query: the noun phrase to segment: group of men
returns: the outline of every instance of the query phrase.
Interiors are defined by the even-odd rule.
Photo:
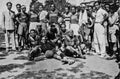
[[[30,50],[29,56],[30,60],[34,60],[37,56],[41,56],[41,58],[49,58],[53,57],[68,63],[68,56],[72,57],[76,57],[85,58],[84,54],[89,53],[91,50],[94,51],[92,54],[97,54],[101,57],[106,57],[110,56],[111,57],[116,56],[119,61],[119,51],[118,53],[119,45],[119,21],[120,11],[119,7],[113,8],[118,5],[116,4],[118,3],[110,5],[105,3],[97,2],[95,2],[93,6],[89,5],[82,4],[79,6],[66,6],[64,12],[60,12],[58,11],[53,3],[50,7],[52,9],[49,11],[44,10],[44,6],[36,0],[32,0],[29,11],[30,12],[26,12],[26,7],[25,5],[17,4],[16,6],[18,13],[15,14],[15,12],[11,10],[12,6],[12,5],[11,1],[6,4],[7,8],[7,11],[2,12],[2,22],[3,30],[5,33],[6,50],[7,52],[11,50],[10,47],[10,40],[12,44],[12,50],[17,50],[21,51],[21,50],[29,48]]]

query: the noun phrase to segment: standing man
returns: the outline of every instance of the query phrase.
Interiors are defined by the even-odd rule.
[[[70,11],[70,7],[66,6],[65,8],[65,12],[63,14],[66,27],[67,30],[71,29],[70,28],[70,21],[72,13]]]
[[[17,50],[19,48],[18,41],[18,33],[19,21],[18,22],[19,17],[18,17],[21,12],[21,4],[16,4],[17,13],[15,15],[15,34],[16,46]]]
[[[48,13],[48,12],[43,9],[43,7],[45,6],[41,5],[39,7],[39,15],[38,13],[39,17],[39,20],[42,26],[42,28],[45,32],[46,35],[47,32],[47,21],[46,17]]]
[[[94,31],[94,40],[95,46],[95,50],[97,54],[100,54],[100,57],[105,57],[106,55],[106,50],[105,39],[106,41],[105,36],[105,28],[103,24],[106,19],[107,19],[108,15],[107,11],[105,9],[104,11],[103,4],[101,4],[100,8],[99,6],[100,4],[97,5],[98,10],[96,14],[95,22]]]
[[[25,46],[26,44],[27,46],[27,37],[28,33],[29,29],[28,31],[29,27],[28,29],[29,20],[29,16],[26,12],[26,6],[22,5],[21,9],[21,13],[19,13],[17,17],[19,17],[17,19],[19,23],[18,29],[17,34],[18,32],[18,39],[19,47],[19,51],[21,51]]]
[[[2,13],[2,26],[5,33],[5,37],[6,47],[6,51],[7,53],[10,49],[9,50],[10,44],[10,38],[11,40],[12,46],[12,50],[16,50],[15,43],[15,36],[14,38],[15,33],[14,35],[15,30],[15,26],[14,22],[15,12],[11,10],[12,6],[12,3],[11,2],[7,2],[6,7],[7,5],[7,10]]]

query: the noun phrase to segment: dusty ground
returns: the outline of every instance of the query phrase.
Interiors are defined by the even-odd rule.
[[[74,59],[77,61],[73,64],[71,65],[65,64],[61,64],[63,63],[55,59],[48,59],[35,62],[32,62],[28,61],[27,55],[28,51],[26,49],[25,51],[19,52],[9,52],[9,54],[6,54],[2,52],[0,52],[0,79],[114,79],[114,78],[118,73],[119,71],[117,63],[116,64],[115,60],[106,60],[101,58],[97,56],[89,55],[87,55],[87,59],[83,60],[84,59]]]

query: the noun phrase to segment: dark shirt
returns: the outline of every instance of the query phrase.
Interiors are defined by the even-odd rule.
[[[47,50],[51,50],[54,49],[56,45],[54,45],[56,44],[50,41],[45,42],[47,43],[41,43],[41,49],[44,54]]]
[[[26,13],[18,13],[16,16],[20,22],[24,22],[28,23],[29,21],[29,15]]]
[[[51,32],[48,32],[46,36],[47,36],[48,40],[52,40],[56,39],[57,29],[55,28],[56,29],[49,31]]]
[[[51,11],[50,11],[47,16],[46,18],[51,22],[49,23],[58,23],[58,18],[62,15],[57,11],[53,11],[55,12]]]
[[[30,22],[38,22],[39,21],[39,17],[38,14],[32,11],[29,11],[28,13],[30,17]]]
[[[19,26],[19,22],[17,21],[17,17],[19,20],[20,16],[19,18],[20,12],[16,14],[15,15],[15,22],[16,26]]]

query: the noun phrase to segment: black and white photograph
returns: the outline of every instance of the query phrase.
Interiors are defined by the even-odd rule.
[[[0,0],[0,79],[120,79],[120,0]]]

